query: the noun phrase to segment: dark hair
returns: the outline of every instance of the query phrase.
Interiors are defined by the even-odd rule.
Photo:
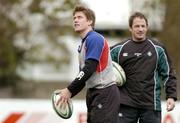
[[[88,20],[92,20],[92,23],[91,25],[94,29],[95,23],[95,18],[96,20],[94,11],[82,5],[76,5],[76,6],[73,12],[73,14],[74,16],[76,12],[83,12]]]
[[[148,21],[144,14],[143,14],[140,12],[136,12],[132,14],[129,19],[129,27],[132,27],[134,19],[136,18],[140,18],[145,20],[146,22],[147,27],[148,25]]]

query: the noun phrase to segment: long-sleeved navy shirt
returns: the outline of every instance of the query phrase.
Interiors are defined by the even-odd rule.
[[[112,60],[120,64],[124,70],[126,74],[126,78],[127,80],[125,84],[121,87],[119,87],[120,93],[120,98],[121,104],[132,106],[137,108],[141,108],[155,110],[161,110],[161,82],[164,85],[166,94],[166,98],[170,97],[175,99],[176,101],[177,99],[177,95],[176,88],[177,78],[176,80],[174,69],[173,69],[171,61],[167,53],[165,48],[160,42],[147,38],[145,41],[139,42],[132,41],[132,39],[127,40],[119,43],[111,47],[111,54]]]

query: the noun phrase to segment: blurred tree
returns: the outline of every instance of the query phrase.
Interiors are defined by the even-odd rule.
[[[1,0],[0,3],[0,20],[1,24],[0,29],[0,66],[0,87],[8,86],[13,85],[16,81],[18,77],[16,73],[16,68],[22,57],[23,51],[17,49],[13,44],[13,39],[16,31],[17,33],[18,29],[15,22],[11,20],[7,14],[11,9],[11,6],[19,1],[17,0],[8,1],[4,0]]]
[[[72,30],[71,19],[72,9],[77,0],[16,0],[9,0],[11,1],[4,0],[0,0],[0,23],[1,21],[0,31],[0,86],[14,85],[15,78],[18,78],[17,73],[17,67],[22,66],[27,63],[48,63],[53,64],[55,69],[58,66],[62,66],[70,61],[70,53],[67,47],[67,44],[61,41],[61,37],[66,34],[70,35],[74,35]],[[58,51],[61,54],[57,54]],[[51,47],[48,49],[47,47]],[[60,55],[65,54],[67,55]]]
[[[179,35],[180,29],[180,1],[178,0],[163,0],[164,3],[165,1],[166,8],[166,12],[164,21],[163,25],[163,29],[161,33],[160,32],[160,37],[165,45],[167,46],[167,50],[168,50],[177,71],[177,76],[179,80],[180,78],[180,59],[179,55],[180,49],[180,33]],[[177,90],[178,92],[178,97],[180,100],[180,84],[178,81],[177,85],[178,84]]]
[[[21,5],[18,5],[21,10],[21,11],[17,11],[14,13],[18,16],[17,21],[22,20],[24,24],[23,26],[24,30],[17,36],[16,41],[21,40],[25,41],[24,42],[24,46],[25,44],[27,46],[26,51],[25,61],[27,62],[36,63],[40,62],[43,63],[48,63],[53,64],[58,68],[57,66],[62,66],[69,63],[70,61],[70,53],[67,47],[65,42],[61,41],[61,37],[65,35],[73,35],[73,33],[71,23],[71,19],[72,9],[76,1],[74,0],[60,0],[62,1],[56,0],[33,0],[25,5],[27,6],[23,8],[23,1]],[[52,54],[56,51],[61,52],[61,54],[65,53],[67,55],[54,55]],[[52,49],[54,49],[49,52],[45,52],[45,50],[48,46],[52,47]],[[22,11],[24,8],[25,15]],[[22,46],[19,47],[23,48]]]

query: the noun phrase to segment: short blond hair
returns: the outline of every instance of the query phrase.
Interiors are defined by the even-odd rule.
[[[76,12],[83,12],[85,15],[87,19],[87,20],[91,20],[92,22],[91,26],[92,26],[93,29],[95,25],[95,19],[96,19],[94,11],[89,8],[84,6],[85,5],[76,5],[75,9],[74,7],[73,16],[74,16]]]

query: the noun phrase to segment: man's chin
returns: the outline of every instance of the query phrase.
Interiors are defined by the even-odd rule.
[[[82,31],[77,29],[74,31],[78,33]]]
[[[137,38],[137,40],[141,41],[142,40],[144,39],[142,38]]]
[[[136,38],[138,41],[142,41],[146,39],[143,37],[138,37]]]

